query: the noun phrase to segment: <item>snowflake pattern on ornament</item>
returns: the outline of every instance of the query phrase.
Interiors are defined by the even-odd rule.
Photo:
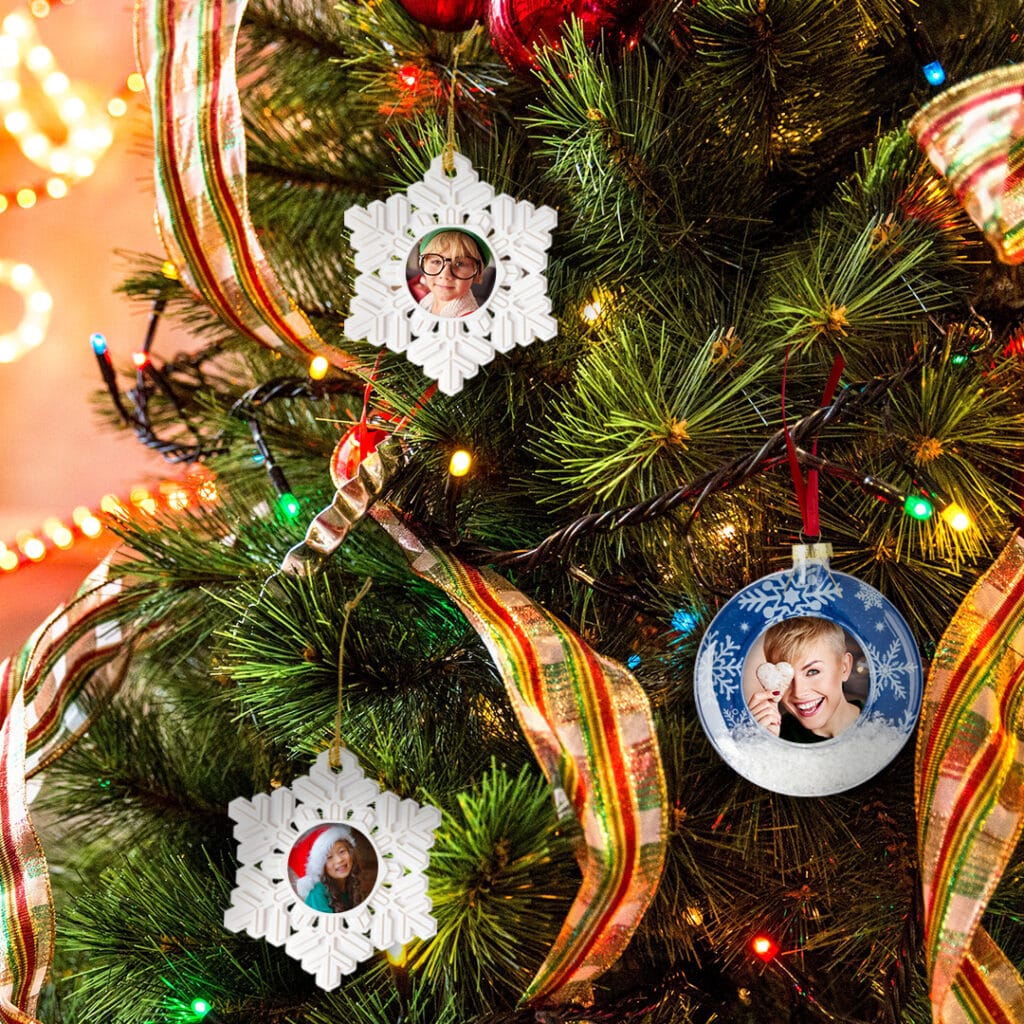
[[[421,182],[412,184],[407,192],[346,211],[345,222],[350,231],[357,275],[350,313],[343,326],[347,337],[406,354],[446,394],[453,395],[496,354],[556,336],[557,326],[546,291],[547,252],[558,217],[554,209],[501,195],[480,179],[467,158],[456,152],[452,177],[443,170],[443,157],[435,157]],[[493,284],[476,311],[464,316],[440,317],[421,307],[414,292],[415,260],[421,242],[429,233],[447,229],[468,232],[484,243],[490,254],[485,273],[493,273]]]
[[[240,864],[224,920],[225,927],[284,947],[326,992],[334,989],[376,950],[396,951],[415,938],[430,939],[436,931],[425,875],[435,831],[442,821],[439,809],[396,796],[365,776],[354,754],[342,748],[340,770],[332,769],[328,751],[321,754],[308,775],[295,780],[292,786],[233,800],[229,805]],[[336,834],[354,839],[373,869],[373,888],[349,909],[342,912],[318,910],[295,876],[296,851],[309,848],[308,838],[324,831],[329,842]]]
[[[837,578],[827,571],[812,571],[818,568],[813,566],[805,573],[791,572],[767,576],[745,588],[738,596],[739,607],[748,612],[759,614],[767,625],[779,619],[802,615],[820,615],[824,609],[842,596],[842,588]]]

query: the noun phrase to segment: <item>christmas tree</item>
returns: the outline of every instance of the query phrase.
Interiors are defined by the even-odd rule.
[[[1024,11],[1018,1],[714,0],[675,4],[464,3],[159,0],[141,5],[138,29],[153,111],[155,181],[164,251],[141,256],[123,291],[152,314],[134,369],[94,339],[111,428],[129,429],[192,482],[193,501],[177,512],[112,511],[124,549],[21,665],[28,704],[48,676],[76,681],[63,726],[79,740],[27,739],[57,929],[31,969],[6,946],[4,1019],[49,1024],[591,1022],[666,1024],[1010,1020],[1023,952],[1024,860],[1013,851],[1021,802],[1011,634],[957,619],[976,588],[1011,576],[1024,447],[1019,192]],[[712,622],[736,595],[793,567],[794,549],[907,623],[925,668],[961,677],[955,640],[970,648],[962,663],[1008,677],[1005,706],[943,720],[956,701],[928,701],[916,735],[847,788],[811,778],[761,786],[720,753],[694,687]],[[1007,809],[997,842],[940,873],[948,848],[918,834],[954,815],[934,770],[946,733],[974,802],[956,809],[964,842],[992,830],[992,808]],[[316,818],[362,865],[364,891],[310,912],[296,880],[315,858]],[[954,924],[934,910],[941,880],[978,910],[959,946],[972,954],[950,970]],[[873,688],[917,708],[868,636],[859,637]],[[185,354],[160,353],[159,324],[186,324],[197,344]],[[437,281],[454,293],[478,284],[468,317],[441,313]],[[5,885],[24,853],[5,832]]]

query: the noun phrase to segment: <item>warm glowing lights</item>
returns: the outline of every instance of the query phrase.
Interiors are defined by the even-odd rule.
[[[33,268],[25,263],[4,260],[0,260],[0,286],[8,286],[21,296],[24,306],[22,319],[15,329],[0,336],[0,363],[11,363],[29,350],[39,345],[45,336],[52,307],[52,299]]]
[[[583,306],[580,311],[581,320],[591,325],[599,323],[608,312],[612,304],[612,294],[605,288],[596,288],[592,293],[590,301]]]
[[[942,520],[953,530],[959,532],[963,532],[970,528],[972,524],[970,517],[964,509],[955,503],[951,503],[944,508],[941,513]]]
[[[400,68],[398,74],[399,81],[401,86],[406,89],[412,90],[416,89],[420,81],[420,70],[416,65],[408,64]]]
[[[110,116],[116,118],[120,118],[126,115],[128,110],[128,106],[124,99],[120,97],[114,97],[107,103],[107,111]]]
[[[18,546],[26,558],[34,562],[42,561],[46,554],[46,545],[41,539],[33,534],[23,535],[19,535]]]
[[[33,188],[28,187],[24,187],[17,190],[15,195],[15,199],[19,207],[23,209],[29,209],[33,207],[38,199],[37,194]]]
[[[137,351],[132,353],[131,358],[133,363],[138,370],[143,370],[150,364],[150,357],[148,353],[143,351]]]
[[[96,160],[108,149],[113,137],[105,110],[94,110],[75,89],[67,75],[58,68],[52,51],[39,40],[31,17],[19,10],[4,17],[0,39],[0,109],[4,126],[18,144],[27,159],[51,173],[65,175],[77,180],[94,173]],[[51,135],[43,123],[38,123],[31,107],[24,104],[18,76],[23,71],[34,77],[42,94],[48,98],[61,127]],[[25,189],[18,192],[18,204],[24,206],[21,196]]]
[[[179,276],[176,265],[172,261],[168,260],[162,263],[161,270],[162,275],[171,280],[177,280]]]
[[[698,906],[689,906],[684,913],[684,919],[693,927],[700,927],[704,921],[704,916],[701,910]]]
[[[145,88],[145,81],[143,75],[137,72],[133,72],[127,77],[126,86],[129,91],[135,93],[142,92]]]
[[[308,372],[311,379],[316,380],[322,380],[326,375],[329,369],[329,363],[325,356],[317,355],[311,360]]]
[[[774,958],[780,948],[772,937],[762,933],[755,936],[751,942],[751,949],[754,954],[766,962]]]
[[[466,476],[469,472],[472,466],[473,459],[471,453],[463,449],[458,449],[451,454],[448,470],[450,475],[454,477],[459,478]]]
[[[97,539],[107,530],[99,515],[126,520],[130,516],[129,507],[133,506],[142,513],[152,515],[161,509],[178,514],[198,502],[209,504],[218,500],[218,491],[213,477],[208,470],[193,468],[184,480],[165,481],[152,488],[142,485],[131,488],[128,499],[123,500],[110,493],[101,498],[99,513],[82,504],[74,508],[67,522],[56,516],[45,518],[40,530],[19,530],[11,546],[0,541],[0,573],[10,573],[18,568],[42,561],[52,550],[69,550],[77,541]],[[292,498],[296,514],[299,507],[298,502]]]

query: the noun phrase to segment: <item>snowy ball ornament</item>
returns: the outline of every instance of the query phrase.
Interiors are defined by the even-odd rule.
[[[486,0],[399,0],[401,6],[413,20],[429,28],[442,31],[453,32],[465,31],[478,21],[483,21],[486,13]]]
[[[759,579],[735,595],[720,609],[700,642],[695,671],[695,697],[701,724],[719,755],[742,776],[765,789],[793,796],[820,796],[841,792],[867,781],[892,761],[911,735],[920,710],[923,686],[920,656],[908,626],[893,605],[869,584],[829,568],[830,545],[795,545],[792,568]]]
[[[535,52],[538,47],[549,46],[558,49],[560,38],[572,17],[581,20],[585,42],[592,45],[602,42],[612,50],[630,49],[636,45],[642,32],[641,20],[649,6],[649,0],[528,0],[488,0],[487,21],[494,48],[513,71],[523,73],[537,66]]]
[[[333,990],[376,950],[396,951],[415,938],[427,940],[436,933],[425,875],[435,831],[441,820],[439,809],[396,796],[365,777],[353,753],[341,749],[339,770],[331,767],[329,750],[322,753],[308,775],[270,793],[232,800],[229,809],[238,845],[239,868],[224,919],[225,927],[281,946],[313,975],[323,990]]]

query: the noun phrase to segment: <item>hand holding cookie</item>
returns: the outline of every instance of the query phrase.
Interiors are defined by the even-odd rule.
[[[793,666],[786,662],[771,663],[765,662],[758,666],[755,675],[762,689],[752,694],[748,702],[751,713],[760,726],[777,736],[781,733],[781,713],[779,709],[779,702],[795,674]]]

